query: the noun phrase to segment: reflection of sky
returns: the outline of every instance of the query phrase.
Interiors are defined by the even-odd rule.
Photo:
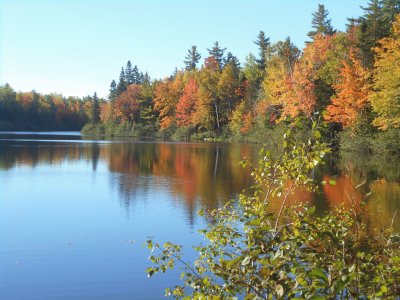
[[[19,166],[10,170],[0,172],[0,294],[8,299],[131,299],[139,295],[141,299],[162,298],[163,288],[172,284],[173,276],[163,276],[158,279],[148,280],[144,271],[148,264],[147,260],[148,252],[140,246],[150,234],[160,241],[170,240],[189,245],[197,243],[198,236],[192,234],[187,222],[185,208],[179,205],[171,205],[171,193],[160,185],[156,189],[144,190],[138,189],[137,194],[144,201],[135,201],[135,205],[131,207],[128,219],[125,208],[119,206],[120,196],[118,190],[110,188],[108,166],[101,160],[94,173],[90,161],[81,160],[55,165],[41,165],[34,168]],[[136,243],[129,243],[132,239]]]

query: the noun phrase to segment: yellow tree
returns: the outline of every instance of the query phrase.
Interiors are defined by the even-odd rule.
[[[334,86],[336,94],[332,98],[332,104],[327,106],[327,114],[324,116],[327,121],[339,123],[344,127],[353,127],[357,121],[357,117],[363,112],[368,102],[368,72],[362,65],[360,60],[356,56],[354,50],[350,50],[349,61],[343,61],[343,65],[340,71],[339,80]]]
[[[288,90],[288,83],[293,73],[294,64],[297,60],[300,53],[299,49],[292,44],[291,40],[288,38],[284,41],[278,42],[271,47],[272,51],[269,55],[265,72],[265,77],[262,83],[263,98],[256,104],[256,113],[258,117],[263,116],[269,117],[269,122],[274,122],[279,115],[284,104],[286,95]]]
[[[195,109],[192,119],[194,124],[200,128],[203,128],[210,131],[216,128],[219,129],[221,124],[220,125],[221,116],[217,85],[219,80],[220,73],[219,66],[215,58],[211,56],[212,57],[207,58],[199,74],[199,87]]]
[[[160,125],[162,129],[166,129],[175,123],[176,106],[182,93],[184,85],[183,76],[182,72],[178,72],[173,80],[166,79],[158,83],[156,86],[154,96],[154,109],[159,113]]]
[[[385,130],[390,127],[400,127],[400,16],[399,14],[393,24],[391,36],[383,39],[379,41],[380,46],[375,48],[375,58],[373,82],[373,89],[370,95],[370,99],[373,109],[378,115],[373,122],[373,124],[383,130]]]
[[[219,102],[220,120],[221,123],[227,123],[230,114],[235,107],[239,99],[240,95],[240,88],[239,71],[237,67],[232,63],[227,63],[224,67],[220,75],[219,80],[217,86]]]

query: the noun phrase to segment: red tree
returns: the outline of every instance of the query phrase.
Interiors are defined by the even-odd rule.
[[[192,115],[195,109],[196,100],[197,100],[198,85],[195,79],[191,78],[187,83],[184,88],[183,94],[179,99],[179,101],[176,107],[176,118],[178,126],[189,126],[192,122]]]

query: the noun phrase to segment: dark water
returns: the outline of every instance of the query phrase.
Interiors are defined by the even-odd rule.
[[[149,264],[147,260],[149,253],[142,245],[149,235],[158,241],[172,241],[184,245],[187,259],[192,259],[190,245],[198,244],[203,239],[195,232],[206,224],[195,213],[200,208],[215,209],[252,183],[247,171],[237,165],[243,157],[257,159],[258,146],[241,144],[181,143],[87,140],[76,133],[48,133],[26,134],[0,133],[0,299],[159,299],[163,297],[164,289],[177,283],[180,271],[148,279],[144,271]],[[329,160],[325,166],[313,175],[319,181],[335,180],[335,185],[323,185],[318,195],[297,190],[290,202],[300,200],[315,205],[320,212],[341,203],[350,206],[349,196],[358,208],[366,193],[373,190],[362,209],[368,216],[371,227],[385,226],[393,222],[395,229],[400,230],[400,212],[393,218],[395,211],[400,209],[400,164],[398,160],[348,155]],[[362,182],[366,183],[356,190],[354,186]]]

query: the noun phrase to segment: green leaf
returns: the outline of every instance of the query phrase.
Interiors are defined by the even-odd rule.
[[[243,260],[241,264],[243,266],[245,266],[249,264],[251,259],[251,257],[250,256],[246,256]]]
[[[317,277],[317,278],[321,279],[326,282],[328,281],[328,279],[324,272],[321,268],[316,268],[312,270],[309,274],[311,276]]]
[[[333,186],[336,185],[336,181],[331,179],[330,181],[329,179],[329,184]]]

